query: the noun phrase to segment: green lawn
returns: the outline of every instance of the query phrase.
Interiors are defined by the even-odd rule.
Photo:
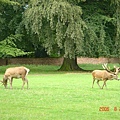
[[[20,79],[15,79],[13,82],[13,90],[8,89],[4,89],[4,87],[0,85],[0,120],[119,120],[120,118],[120,110],[119,112],[120,104],[120,81],[108,81],[107,83],[108,89],[102,89],[104,90],[99,89],[99,88],[95,82],[95,84],[93,89],[91,88],[92,84],[92,78],[91,73],[62,73],[56,72],[55,74],[51,73],[46,74],[46,73],[35,74],[31,74],[32,72],[28,75],[29,83],[29,90],[26,89],[26,85],[24,90],[21,90],[22,82]],[[103,107],[109,107],[109,111],[100,111],[98,110],[103,110]],[[119,109],[116,111],[114,111],[114,107],[116,107]],[[1,80],[3,75],[0,75]]]

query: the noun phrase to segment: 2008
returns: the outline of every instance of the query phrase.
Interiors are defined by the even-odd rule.
[[[101,107],[100,106],[99,111],[109,111],[109,107]]]

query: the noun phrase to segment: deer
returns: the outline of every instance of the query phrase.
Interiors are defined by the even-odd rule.
[[[107,80],[115,80],[113,79],[118,80],[120,80],[118,78],[118,74],[120,71],[120,67],[114,67],[115,71],[113,73],[107,66],[107,64],[103,64],[102,67],[105,69],[103,70],[95,70],[92,72],[93,80],[92,89],[95,81],[96,79],[97,81],[97,83],[100,88],[101,88],[102,90],[105,85],[107,89],[106,81],[107,83]],[[99,84],[99,81],[103,81],[104,82],[102,88],[101,87]]]
[[[10,87],[11,90],[12,88],[12,86],[13,78],[20,79],[18,78],[22,78],[23,83],[22,88],[23,89],[26,82],[27,84],[27,90],[28,88],[28,80],[26,76],[27,76],[30,70],[27,68],[23,66],[19,67],[15,67],[7,68],[4,74],[3,80],[1,80],[1,81],[5,88],[7,88],[7,83],[9,79]]]

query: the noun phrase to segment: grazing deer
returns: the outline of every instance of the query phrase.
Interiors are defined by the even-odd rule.
[[[7,82],[9,79],[10,85],[11,90],[12,88],[12,87],[13,78],[20,79],[18,78],[22,78],[23,83],[22,88],[23,89],[26,82],[27,84],[27,90],[28,88],[28,79],[26,77],[28,73],[30,70],[28,68],[24,67],[12,67],[14,68],[10,68],[6,69],[3,79],[1,82],[2,82],[5,88],[7,88]]]
[[[107,64],[103,64],[102,67],[106,70],[95,70],[92,72],[93,80],[92,89],[95,81],[96,79],[97,81],[97,83],[100,88],[101,88],[99,84],[99,81],[104,81],[102,88],[102,90],[104,86],[108,87],[106,85],[106,81],[109,80],[114,80],[112,79],[120,80],[118,78],[118,74],[120,70],[120,68],[119,67],[115,67],[115,72],[110,71],[110,70],[107,66]]]

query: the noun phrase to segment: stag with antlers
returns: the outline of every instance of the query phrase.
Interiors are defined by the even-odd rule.
[[[109,80],[114,80],[112,79],[120,80],[118,78],[118,74],[120,71],[120,67],[115,67],[113,68],[115,69],[113,73],[108,66],[106,65],[108,64],[103,64],[102,67],[106,70],[95,70],[92,72],[93,80],[92,89],[95,81],[96,79],[97,81],[97,83],[100,88],[101,88],[99,84],[99,81],[104,81],[102,88],[102,90],[105,85],[107,88],[106,81]]]

